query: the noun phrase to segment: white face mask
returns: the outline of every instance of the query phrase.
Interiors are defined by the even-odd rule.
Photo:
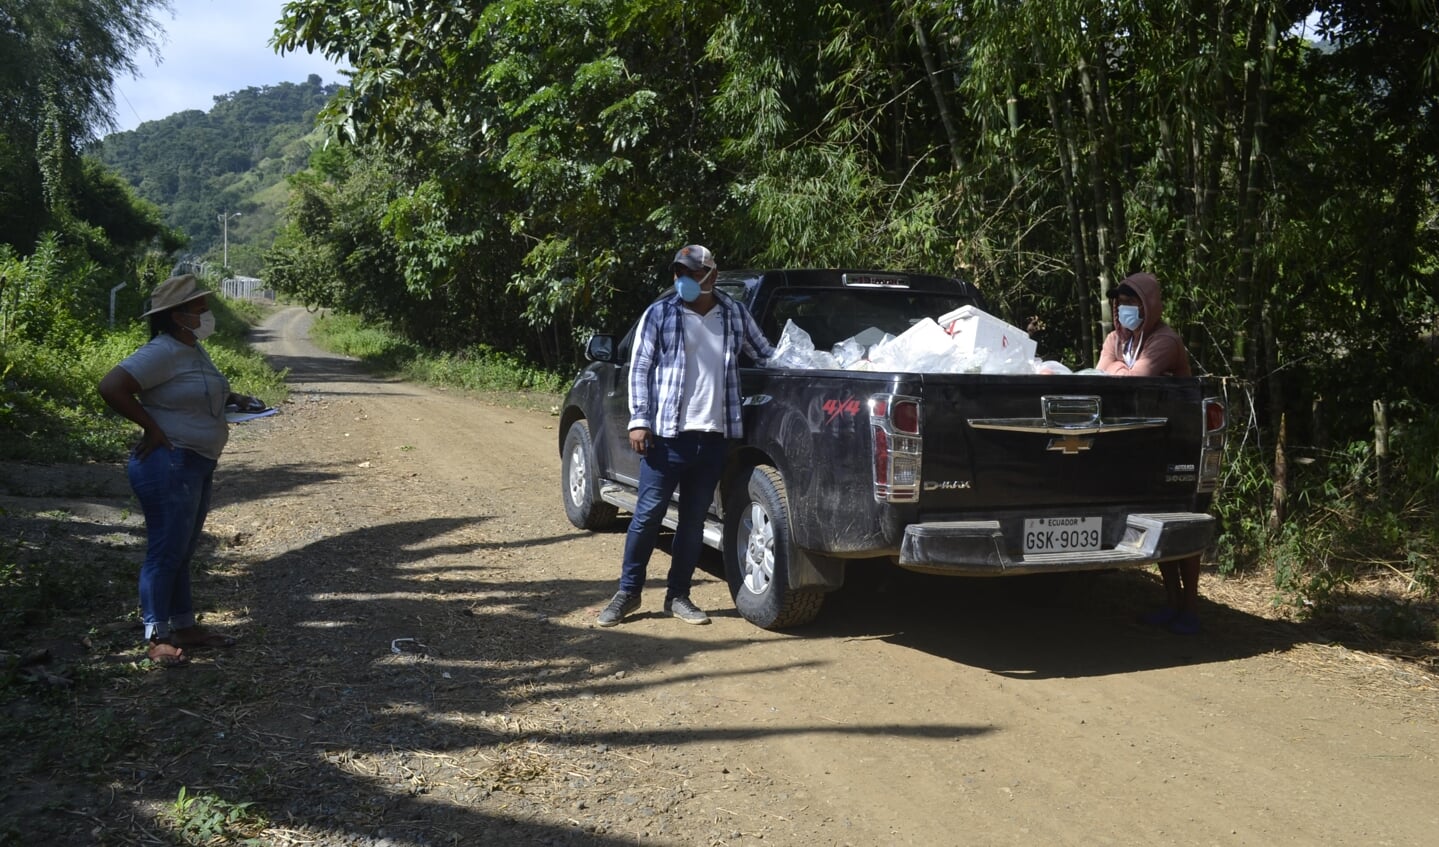
[[[187,327],[192,333],[197,341],[207,338],[214,333],[216,326],[214,313],[207,311],[196,316],[198,320],[198,327]]]

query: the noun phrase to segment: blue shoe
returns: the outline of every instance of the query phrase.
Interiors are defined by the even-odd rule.
[[[1173,633],[1181,635],[1195,635],[1199,633],[1201,628],[1197,615],[1188,613],[1179,613],[1168,623],[1167,628]]]
[[[707,614],[696,606],[688,597],[674,597],[666,600],[663,607],[665,614],[672,616],[688,624],[699,625],[707,624],[710,620]]]
[[[1150,611],[1139,616],[1139,622],[1146,625],[1160,627],[1169,627],[1179,616],[1179,611],[1166,606]]]
[[[616,625],[626,616],[640,608],[641,598],[638,592],[633,593],[622,591],[618,591],[605,608],[599,614],[595,623],[602,627],[611,627]]]

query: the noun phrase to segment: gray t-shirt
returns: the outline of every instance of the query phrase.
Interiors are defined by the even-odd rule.
[[[119,364],[140,384],[139,400],[174,446],[190,450],[217,461],[229,437],[224,407],[230,386],[198,342],[193,348],[162,332]]]

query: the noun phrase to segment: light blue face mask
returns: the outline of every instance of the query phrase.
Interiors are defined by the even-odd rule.
[[[676,278],[674,285],[676,291],[683,301],[687,303],[693,302],[700,296],[701,292],[700,283],[687,274]]]
[[[1137,330],[1141,325],[1142,321],[1140,313],[1140,307],[1131,305],[1119,305],[1117,312],[1117,319],[1121,326],[1131,331]]]

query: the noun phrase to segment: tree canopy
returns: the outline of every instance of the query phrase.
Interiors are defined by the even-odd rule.
[[[88,182],[99,173],[83,165],[81,153],[87,143],[111,125],[112,88],[116,76],[136,71],[135,56],[153,46],[158,30],[152,13],[169,5],[162,0],[6,0],[0,7],[0,242],[28,254],[46,230],[85,228],[75,202],[80,196],[108,190]],[[130,249],[160,234],[157,222],[132,220],[125,225],[140,241],[124,245]],[[149,218],[153,210],[136,208],[138,219]],[[112,201],[108,210],[112,220],[117,209]]]
[[[1105,294],[1118,277],[1142,267],[1156,271],[1165,284],[1169,311],[1206,371],[1252,378],[1277,373],[1332,331],[1359,349],[1397,329],[1412,342],[1432,314],[1439,37],[1432,2],[1066,2],[682,3],[629,0],[511,0],[472,6],[297,0],[287,5],[276,42],[281,50],[318,49],[356,70],[324,116],[338,137],[394,182],[364,210],[398,252],[393,277],[375,283],[421,302],[441,297],[457,312],[446,339],[497,331],[468,314],[464,300],[520,299],[526,323],[550,337],[535,351],[554,361],[571,355],[575,333],[626,317],[651,288],[664,253],[678,242],[704,240],[729,264],[897,266],[970,275],[1002,310],[1044,322],[1048,346],[1091,361],[1108,325]],[[1318,33],[1297,26],[1310,13],[1318,15]],[[1363,313],[1337,320],[1357,298]]]
[[[357,309],[438,347],[484,344],[557,366],[575,363],[589,330],[622,328],[663,283],[666,260],[680,243],[706,242],[725,266],[850,266],[906,268],[972,278],[1001,316],[1033,328],[1045,356],[1087,367],[1111,325],[1106,293],[1127,273],[1149,269],[1163,282],[1166,319],[1182,333],[1198,371],[1222,379],[1249,455],[1273,457],[1267,482],[1241,494],[1282,521],[1290,445],[1317,458],[1383,428],[1394,411],[1413,484],[1434,488],[1439,427],[1421,424],[1439,397],[1433,378],[1439,265],[1439,23],[1433,0],[1167,0],[966,0],[665,2],[661,0],[507,0],[473,5],[291,0],[275,36],[278,50],[318,49],[355,72],[321,117],[343,147],[298,183],[289,227],[271,257],[271,280],[316,302]]]

